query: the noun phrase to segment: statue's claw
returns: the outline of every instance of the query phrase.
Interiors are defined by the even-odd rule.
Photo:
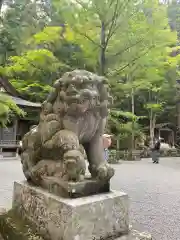
[[[114,174],[114,170],[109,164],[105,164],[101,166],[97,169],[97,175],[98,179],[103,180],[110,180],[111,178]]]
[[[92,166],[91,168],[89,165],[89,169],[91,173],[92,177],[96,178],[100,180],[105,180],[109,181],[114,174],[115,171],[114,170],[109,164],[105,163],[106,164],[103,164],[98,167]]]

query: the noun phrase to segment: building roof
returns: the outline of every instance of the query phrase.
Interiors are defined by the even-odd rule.
[[[6,91],[6,92],[12,96],[20,96],[20,94],[13,86],[8,80],[7,78],[3,77],[0,76],[0,84]]]
[[[15,103],[19,106],[34,107],[40,108],[41,106],[41,104],[39,103],[35,103],[28,101],[25,100],[18,97],[11,96],[11,97]]]
[[[174,128],[174,130],[178,128],[172,123],[168,122],[169,123],[163,123],[157,124],[155,125],[155,129],[157,129],[162,130],[162,129],[166,130],[170,129],[173,130]],[[143,129],[149,129],[149,126],[148,126]]]
[[[9,95],[14,101],[18,106],[31,107],[39,108],[41,107],[41,103],[34,103],[30,101],[28,101],[22,98],[20,94],[13,86],[8,80],[7,78],[0,76],[0,87],[3,88],[4,91],[3,92]]]

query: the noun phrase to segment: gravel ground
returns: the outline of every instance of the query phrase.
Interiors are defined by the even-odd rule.
[[[118,165],[113,165],[116,170],[115,176],[112,180],[112,188],[118,190],[124,191],[129,195],[131,202],[130,215],[131,213],[131,223],[135,229],[142,231],[147,231],[152,234],[154,240],[180,240],[180,158],[165,158],[161,160],[159,165],[155,165],[148,159],[137,162],[124,162]],[[15,181],[23,180],[24,178],[21,168],[20,161],[10,159],[5,160],[0,160],[0,207],[10,208],[11,206],[13,183]]]
[[[11,208],[12,200],[13,189],[13,185],[14,181],[19,181],[24,180],[24,177],[21,168],[21,163],[17,159],[13,159],[9,158],[5,160],[0,159],[0,208]]]
[[[161,160],[159,165],[155,165],[148,159],[137,162],[128,162],[115,166],[116,174],[112,181],[112,188],[125,191],[129,195],[131,202],[131,207],[130,211],[131,215],[131,222],[134,228],[141,231],[147,231],[152,234],[154,240],[180,240],[180,158],[165,158]]]

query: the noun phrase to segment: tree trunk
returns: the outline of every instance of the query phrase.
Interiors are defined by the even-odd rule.
[[[177,125],[180,130],[180,102],[178,100],[177,107]]]
[[[131,147],[133,151],[135,147],[135,143],[134,128],[134,118],[132,121],[132,131],[131,146]],[[134,90],[132,87],[131,98],[131,109],[133,116],[135,113],[134,98]]]
[[[150,115],[150,146],[153,147],[154,141],[154,133],[156,121],[156,114],[153,114],[153,112],[151,109],[150,112],[151,110]]]
[[[99,61],[100,67],[100,73],[101,75],[105,75],[106,59],[105,55],[106,47],[106,37],[105,28],[105,24],[103,21],[101,24],[101,38],[100,43],[101,47],[100,52],[100,57]]]
[[[4,0],[0,0],[0,12],[1,14],[2,7]]]

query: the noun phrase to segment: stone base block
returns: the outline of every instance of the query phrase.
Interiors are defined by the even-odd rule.
[[[84,179],[84,181],[80,182],[72,182],[64,181],[61,179],[59,180],[55,177],[46,177],[42,182],[42,187],[48,190],[49,192],[54,194],[58,196],[69,198],[75,198],[79,197],[88,196],[101,193],[105,193],[109,192],[110,189],[109,182],[105,181],[99,181],[94,179],[88,178]]]
[[[28,220],[35,228],[38,234],[40,234],[44,239],[51,240],[95,240],[106,239],[109,237],[115,238],[128,233],[129,229],[128,204],[128,196],[124,193],[112,191],[108,193],[95,195],[87,197],[72,199],[61,198],[47,192],[39,188],[31,186],[27,183],[18,183],[16,182],[14,186],[14,190],[13,211],[17,212],[23,218]]]

